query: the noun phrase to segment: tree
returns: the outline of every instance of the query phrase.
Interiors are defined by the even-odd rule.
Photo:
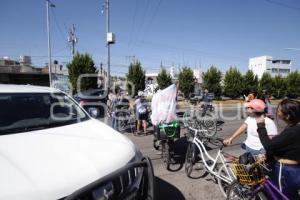
[[[167,73],[166,69],[162,68],[159,74],[158,73],[157,81],[159,88],[159,89],[163,89],[171,85],[172,83],[172,79],[170,74],[168,73]]]
[[[248,70],[244,76],[243,75],[242,88],[242,94],[248,95],[246,94],[248,94],[252,91],[257,91],[258,89],[259,82],[258,81],[258,77],[255,75],[254,74],[252,70]]]
[[[211,66],[207,71],[207,72],[202,74],[203,84],[204,88],[206,88],[210,91],[208,92],[213,92],[215,96],[219,98],[220,97],[222,92],[221,81],[222,75],[221,71],[216,68],[215,66]]]
[[[266,90],[268,94],[273,94],[274,91],[273,86],[273,79],[270,74],[271,73],[265,72],[264,72],[261,79],[260,78],[259,85],[259,93],[261,94],[263,90]]]
[[[243,79],[242,75],[238,70],[236,67],[230,67],[230,69],[226,72],[224,82],[224,94],[229,97],[234,98],[236,98],[240,96],[242,92],[242,85]]]
[[[184,96],[186,97],[190,96],[188,95],[194,91],[194,85],[195,85],[194,81],[194,77],[193,72],[190,68],[186,67],[184,67],[180,72],[178,77],[179,83],[179,88],[182,93],[183,91]]]
[[[286,94],[286,78],[282,78],[279,74],[277,77],[276,75],[274,79],[273,80],[273,93],[272,95],[276,98],[281,98],[285,96]]]
[[[128,93],[131,95],[137,95],[138,91],[146,89],[145,88],[145,72],[142,67],[140,62],[139,61],[135,61],[135,62],[130,64],[128,72],[128,74],[126,75],[128,83],[127,86]]]
[[[75,93],[80,89],[80,91],[83,91],[89,89],[93,89],[97,88],[97,77],[95,76],[81,78],[80,80],[78,79],[80,75],[84,75],[85,74],[89,75],[93,74],[97,75],[97,71],[91,56],[87,53],[83,54],[76,53],[71,63],[70,62],[67,66],[69,74],[69,79],[71,84],[73,88],[73,93]],[[80,81],[80,85],[79,86],[80,88],[77,88],[77,82]]]
[[[291,72],[286,78],[286,84],[287,88],[286,93],[289,98],[295,98],[300,96],[300,75],[298,71],[293,71],[295,72]]]

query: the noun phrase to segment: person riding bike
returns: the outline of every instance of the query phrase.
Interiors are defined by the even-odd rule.
[[[208,89],[205,89],[204,92],[202,99],[201,106],[200,106],[202,109],[202,115],[200,116],[204,117],[207,111],[208,110],[210,110],[208,109],[212,110],[212,104],[211,106],[212,99],[209,94],[208,91]]]
[[[246,152],[250,152],[252,155],[257,156],[255,155],[265,154],[265,151],[262,144],[261,144],[257,131],[257,127],[256,120],[254,120],[258,117],[264,116],[265,120],[267,133],[269,137],[272,137],[278,134],[276,125],[275,125],[274,121],[267,117],[265,117],[265,109],[266,105],[265,104],[262,100],[258,99],[254,99],[245,105],[249,116],[247,118],[243,124],[236,130],[232,136],[224,140],[223,142],[225,145],[229,145],[233,143],[231,142],[242,134],[247,130],[247,138],[245,142],[244,143],[246,151]]]
[[[267,159],[275,161],[272,168],[273,168],[271,178],[279,187],[291,200],[297,199],[298,200],[300,199],[299,191],[300,187],[300,120],[300,102],[293,100],[289,99],[285,99],[278,104],[277,111],[277,117],[284,121],[287,125],[285,129],[278,135],[270,139],[267,134],[267,119],[265,116],[261,116],[256,119],[258,129],[257,130],[262,144],[266,151]]]

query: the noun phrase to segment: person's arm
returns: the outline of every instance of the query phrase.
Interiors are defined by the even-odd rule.
[[[243,123],[234,133],[231,137],[224,140],[223,143],[226,145],[230,145],[234,139],[238,137],[243,133],[245,132],[247,128],[247,124],[245,123]]]
[[[265,123],[263,122],[258,122],[257,124],[258,128],[257,131],[259,135],[260,140],[265,149],[268,153],[269,154],[273,154],[281,150],[291,143],[293,140],[294,139],[290,137],[291,131],[292,130],[287,129],[282,132],[271,139],[269,137],[267,131],[265,127]]]

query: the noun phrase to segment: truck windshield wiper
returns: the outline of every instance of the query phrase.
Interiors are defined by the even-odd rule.
[[[22,132],[26,132],[38,130],[44,129],[50,126],[44,125],[38,125],[40,126],[25,127],[21,127],[9,129],[0,130],[0,134],[3,135],[8,134],[12,134]]]

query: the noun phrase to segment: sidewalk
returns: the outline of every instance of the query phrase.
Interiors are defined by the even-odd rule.
[[[216,110],[229,110],[244,109],[244,104],[245,102],[241,100],[229,100],[227,101],[213,101],[213,104]],[[197,106],[191,104],[187,101],[180,101],[177,103],[177,107],[178,109],[193,108]],[[271,103],[273,107],[277,107],[278,103],[283,100],[271,100]]]

